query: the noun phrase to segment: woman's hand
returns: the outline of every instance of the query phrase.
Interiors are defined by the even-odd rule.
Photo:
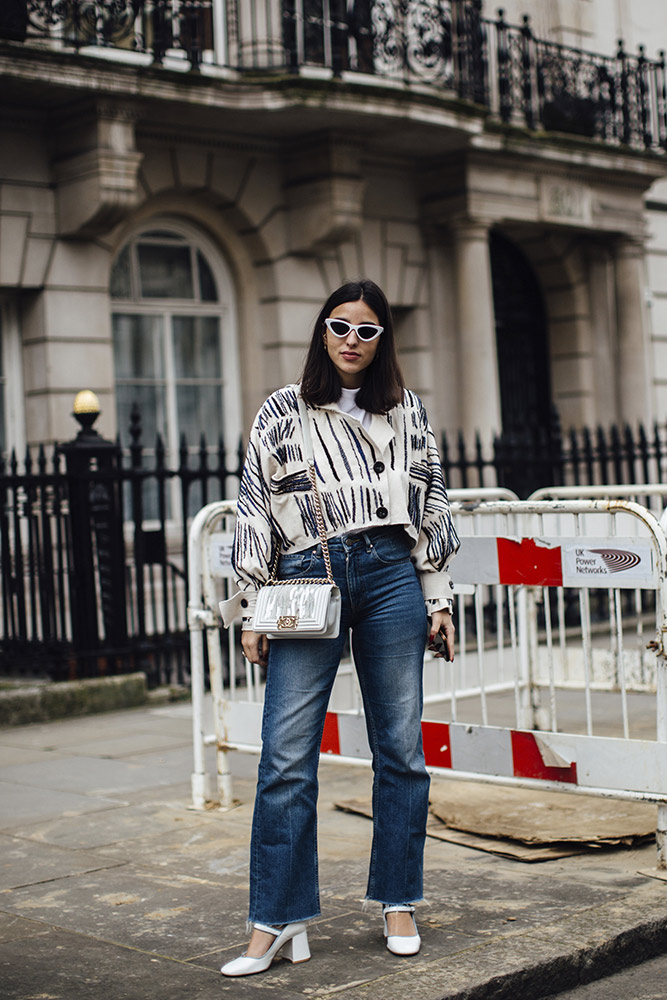
[[[442,634],[445,644],[445,652],[436,652],[436,657],[444,658],[449,661],[454,661],[455,639],[455,627],[453,623],[451,612],[444,610],[432,612],[430,617],[429,640],[429,649],[434,650],[433,641],[438,633]]]
[[[255,663],[263,667],[267,666],[268,662],[269,641],[267,636],[250,630],[243,630],[241,636],[241,642],[244,655],[251,663]]]

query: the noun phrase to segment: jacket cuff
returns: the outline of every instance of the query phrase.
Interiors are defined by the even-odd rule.
[[[250,590],[248,591],[237,591],[232,597],[225,601],[219,602],[219,608],[225,627],[229,628],[235,619],[242,615],[243,618],[243,627],[246,628],[246,621],[252,622],[254,615],[257,598],[257,590]]]
[[[419,575],[425,602],[439,601],[442,602],[442,606],[453,603],[453,586],[450,575],[445,569],[441,571],[423,572]]]
[[[429,616],[438,611],[447,611],[452,615],[454,611],[453,601],[445,599],[433,599],[425,601],[427,615]]]

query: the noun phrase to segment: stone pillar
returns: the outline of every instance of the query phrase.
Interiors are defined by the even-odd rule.
[[[459,422],[468,442],[472,442],[475,431],[479,431],[484,443],[488,443],[501,428],[501,411],[491,271],[488,237],[488,223],[467,220],[457,223],[453,228],[455,259],[454,267],[457,299],[457,331],[459,366]]]
[[[650,377],[650,364],[644,296],[645,290],[644,259],[644,245],[639,241],[624,237],[615,244],[614,270],[615,274],[617,336],[617,360],[616,375],[619,405],[618,420],[634,425],[641,420],[647,427],[653,420],[652,388]]]
[[[252,69],[282,67],[285,61],[285,54],[283,40],[283,29],[282,4],[257,2],[257,0],[240,0],[236,8],[236,25],[231,25],[228,36],[230,65]],[[303,32],[303,21],[297,22],[286,22],[287,30],[292,32],[294,37],[288,41],[288,47],[296,49],[296,38],[299,31]]]
[[[99,397],[102,411],[101,427],[105,436],[114,439],[116,432],[116,418],[114,402],[114,370],[109,291],[110,251],[96,242],[57,240],[54,245],[43,289],[24,296],[21,313],[27,443],[32,444],[66,440],[71,432],[71,402],[84,379]]]

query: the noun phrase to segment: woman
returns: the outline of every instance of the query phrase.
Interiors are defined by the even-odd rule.
[[[381,289],[369,279],[346,283],[330,295],[316,320],[301,382],[271,394],[253,424],[240,490],[232,561],[241,586],[236,602],[244,607],[242,646],[248,660],[268,667],[260,759],[251,844],[249,922],[254,926],[246,954],[222,967],[223,975],[238,976],[265,971],[279,951],[293,962],[309,959],[306,922],[319,914],[316,838],[317,766],[328,699],[350,627],[374,768],[373,804],[374,826],[367,898],[382,903],[386,946],[397,955],[415,954],[421,946],[412,906],[422,898],[423,854],[429,787],[421,743],[422,673],[426,638],[450,660],[454,654],[451,583],[445,567],[459,545],[452,523],[437,447],[420,399],[404,387],[397,361],[390,308]],[[343,597],[339,638],[269,640],[251,629],[257,590],[267,581],[278,551],[280,579],[325,576],[313,506],[313,491],[307,474],[296,393],[307,403],[319,490],[334,577]]]

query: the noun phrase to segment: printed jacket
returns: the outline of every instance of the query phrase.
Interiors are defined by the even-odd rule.
[[[420,579],[428,611],[451,607],[452,585],[446,567],[460,544],[452,522],[438,450],[423,404],[415,393],[405,390],[403,402],[384,415],[373,414],[369,429],[332,403],[309,408],[315,466],[327,538],[354,530],[400,524],[413,541],[412,558]],[[259,411],[252,427],[238,498],[238,510],[232,557],[238,584],[249,607],[244,612],[246,627],[251,617],[257,590],[269,579],[278,544],[281,552],[298,552],[315,544],[319,538],[311,483],[307,471],[297,401],[298,385],[289,385],[273,393]]]

